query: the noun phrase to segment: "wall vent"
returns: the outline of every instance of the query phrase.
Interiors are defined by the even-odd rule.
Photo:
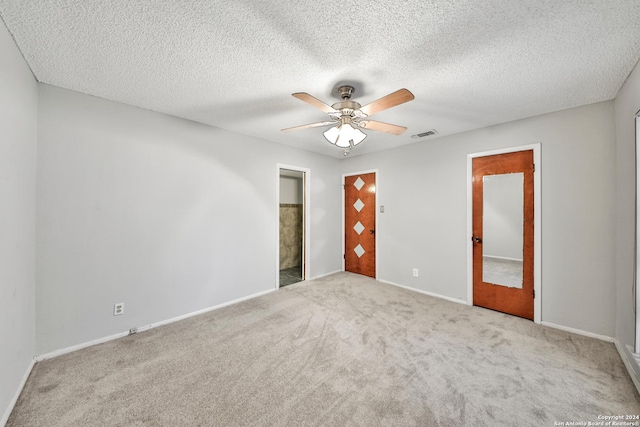
[[[438,133],[435,129],[431,129],[431,130],[426,131],[413,135],[412,134],[412,138],[421,138],[438,134]]]

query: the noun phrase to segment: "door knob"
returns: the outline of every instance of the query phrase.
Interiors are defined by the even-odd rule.
[[[477,243],[481,244],[482,242],[482,238],[478,237],[476,237],[472,236],[471,240],[476,243]]]
[[[369,230],[370,234],[373,234],[371,235],[375,234],[375,230]]]

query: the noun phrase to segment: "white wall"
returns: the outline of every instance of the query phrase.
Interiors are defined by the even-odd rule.
[[[0,22],[0,426],[8,415],[8,411],[33,358],[34,352],[34,290],[35,244],[34,226],[35,204],[37,94],[37,83],[4,25]]]
[[[303,204],[303,182],[302,178],[298,178],[290,176],[280,176],[280,203],[291,204]]]
[[[615,312],[615,134],[612,102],[603,102],[404,146],[393,150],[350,158],[341,163],[342,173],[374,168],[379,168],[378,203],[386,206],[377,227],[379,258],[379,278],[388,281],[466,301],[467,235],[466,215],[467,209],[466,155],[470,153],[541,142],[542,165],[538,165],[542,182],[542,321],[613,337]],[[412,278],[412,268],[420,268],[420,278]]]
[[[311,277],[341,269],[340,228],[340,176],[338,162],[334,159],[145,110],[41,84],[38,143],[37,284],[37,354],[42,354],[188,313],[274,288],[276,281],[276,247],[278,243],[277,192],[277,163],[311,168]],[[113,317],[113,303],[125,302],[125,315]]]
[[[617,164],[617,205],[616,228],[617,243],[615,252],[616,256],[617,302],[616,309],[616,338],[621,344],[634,346],[635,318],[633,307],[633,275],[635,191],[635,115],[640,109],[640,65],[636,66],[619,92],[615,101],[615,120]]]

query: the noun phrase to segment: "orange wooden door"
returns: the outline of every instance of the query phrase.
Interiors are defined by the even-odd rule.
[[[534,280],[533,273],[534,251],[534,173],[533,150],[473,158],[473,165],[473,264],[473,303],[476,305],[533,320],[534,314]],[[496,237],[485,235],[484,224],[489,230],[489,224],[483,221],[493,207],[489,205],[484,206],[488,199],[483,197],[483,193],[493,192],[493,198],[508,197],[486,187],[491,182],[504,178],[508,175],[518,179],[522,188],[520,201],[522,208],[517,214],[522,216],[515,236],[522,230],[518,246],[522,246],[521,258],[517,280],[522,282],[510,285],[506,276],[500,276],[501,272],[517,264],[517,257],[512,258],[492,256],[488,256],[489,243],[494,244]],[[500,234],[501,223],[490,224],[494,234]],[[495,269],[498,273],[494,276],[489,268]]]
[[[344,254],[346,271],[364,275],[375,278],[376,267],[375,262],[376,198],[376,173],[368,173],[345,177],[345,243]]]

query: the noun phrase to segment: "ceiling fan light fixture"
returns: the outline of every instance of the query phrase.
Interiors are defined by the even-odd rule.
[[[330,128],[323,133],[324,136],[330,143],[335,145],[339,138],[340,129],[341,125],[339,125]]]
[[[364,140],[367,135],[359,129],[348,123],[344,123],[331,128],[324,132],[325,138],[331,143],[341,148],[349,148],[358,144]]]

